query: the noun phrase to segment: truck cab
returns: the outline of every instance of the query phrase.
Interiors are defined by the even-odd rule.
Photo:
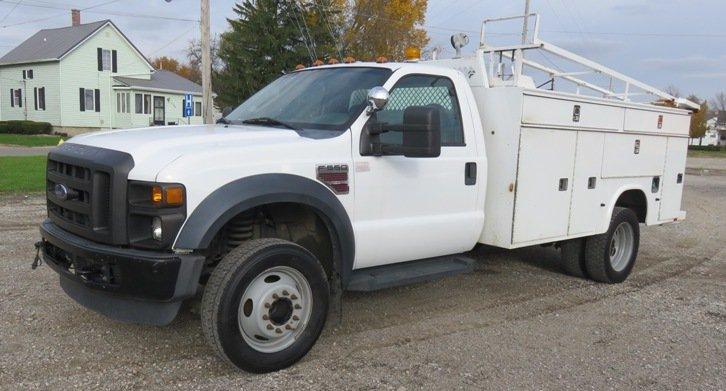
[[[165,127],[98,132],[74,137],[48,154],[47,189],[48,219],[42,223],[38,246],[46,263],[59,274],[61,288],[78,303],[117,320],[158,325],[171,323],[183,301],[202,293],[201,317],[205,337],[222,358],[240,368],[258,373],[283,368],[302,358],[318,338],[330,310],[339,311],[342,290],[370,291],[472,270],[475,261],[464,254],[480,243],[509,249],[540,244],[554,244],[563,250],[563,268],[573,275],[608,283],[623,282],[630,272],[637,256],[640,224],[657,225],[686,218],[680,207],[689,117],[684,109],[539,90],[524,76],[507,81],[484,64],[488,46],[482,44],[472,57],[425,62],[373,63],[362,62],[311,67],[285,74],[245,101],[216,125]]]

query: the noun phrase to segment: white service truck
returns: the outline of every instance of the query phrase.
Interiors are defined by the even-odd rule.
[[[47,220],[41,224],[42,241],[37,245],[47,265],[58,273],[63,290],[80,304],[117,320],[163,325],[173,321],[183,301],[202,291],[201,314],[204,335],[222,358],[240,368],[258,373],[290,366],[306,354],[321,333],[330,308],[339,308],[342,290],[374,290],[472,270],[473,260],[463,254],[479,243],[509,249],[550,243],[562,248],[564,269],[573,275],[607,283],[623,282],[632,270],[639,246],[639,224],[658,225],[685,219],[681,206],[690,112],[697,107],[535,38],[531,43],[502,47],[487,46],[483,27],[480,45],[473,55],[445,60],[327,65],[298,70],[280,77],[244,102],[217,125],[164,127],[101,132],[76,136],[49,153],[47,173]],[[622,94],[523,58],[531,50],[543,50],[606,75],[625,86]],[[538,70],[578,89],[570,92],[536,87],[523,68]],[[631,102],[631,87],[660,98],[660,105]],[[601,96],[582,95],[579,88],[594,90]],[[460,34],[454,41],[458,52],[465,39]]]

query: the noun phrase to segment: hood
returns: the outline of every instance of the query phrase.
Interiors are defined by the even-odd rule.
[[[152,180],[161,169],[182,155],[248,147],[272,147],[276,145],[303,142],[307,140],[294,131],[276,127],[246,126],[202,125],[198,126],[174,126],[105,131],[84,134],[71,138],[68,142],[127,152],[133,157],[135,165],[132,172],[134,177],[141,179]]]

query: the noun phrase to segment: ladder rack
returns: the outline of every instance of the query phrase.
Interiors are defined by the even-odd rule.
[[[542,72],[549,75],[550,80],[543,84],[550,84],[554,90],[555,80],[560,79],[576,85],[576,93],[580,95],[580,89],[585,88],[601,94],[605,98],[609,98],[628,102],[632,96],[645,94],[659,97],[661,104],[698,111],[701,106],[686,99],[675,97],[659,89],[618,72],[605,66],[542,40],[539,37],[540,16],[534,12],[528,15],[515,16],[487,19],[482,22],[478,55],[489,54],[489,68],[487,74],[490,85],[501,84],[522,85],[524,67],[528,67]],[[523,32],[522,43],[503,46],[494,46],[487,43],[487,26],[492,23],[522,19],[524,23],[529,23],[530,18],[534,18],[534,26],[530,42],[527,35]],[[567,72],[555,69],[529,59],[524,59],[524,51],[539,50],[546,52],[566,61],[585,67],[586,71],[579,71]],[[600,86],[581,77],[590,74],[597,74],[609,77],[609,87]],[[511,79],[505,81],[502,65],[505,58],[512,61],[512,72]],[[616,91],[615,84],[616,80],[623,83],[624,87],[622,91]],[[499,63],[495,71],[495,64],[498,58]]]

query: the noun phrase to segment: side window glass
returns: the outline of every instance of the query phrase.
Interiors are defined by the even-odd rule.
[[[401,125],[403,121],[403,113],[409,106],[433,106],[439,110],[441,125],[442,146],[464,146],[463,130],[459,105],[455,89],[451,80],[443,76],[427,75],[408,75],[399,80],[390,92],[389,100],[384,109],[375,113],[376,122],[394,125]],[[387,132],[380,135],[380,140],[385,143],[402,144],[402,134],[398,132]]]

